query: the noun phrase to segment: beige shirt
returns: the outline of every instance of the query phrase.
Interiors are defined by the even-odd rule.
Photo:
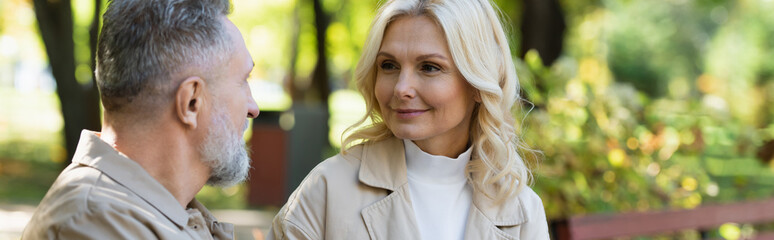
[[[138,164],[129,159],[101,140],[95,132],[83,131],[72,163],[62,172],[39,205],[23,234],[23,239],[233,239],[233,225],[217,221],[204,206],[194,199],[185,210],[171,194]]]
[[[288,201],[275,218],[267,239],[421,239],[411,200],[407,177],[407,170],[403,142],[396,138],[391,138],[383,141],[368,143],[354,147],[344,155],[340,154],[324,161],[313,169],[291,196]],[[539,197],[530,188],[526,188],[515,197],[502,204],[496,204],[482,193],[474,190],[471,206],[468,213],[463,239],[479,240],[488,239],[509,239],[540,240],[549,239],[547,223],[543,206]]]

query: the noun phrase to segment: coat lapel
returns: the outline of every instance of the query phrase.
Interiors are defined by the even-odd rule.
[[[361,213],[371,239],[419,239],[420,237],[410,197],[407,183],[406,164],[403,142],[396,138],[390,138],[376,143],[367,143],[362,154],[362,163],[359,173],[359,178],[362,183],[372,187],[384,189],[388,192],[387,196],[363,209]]]
[[[361,158],[361,165],[358,175],[360,181],[365,184],[372,187],[385,189],[393,191],[399,187],[404,185],[408,182],[407,177],[407,171],[404,146],[402,141],[396,138],[392,137],[378,142],[368,142],[364,147]]]
[[[475,207],[471,207],[468,217],[465,233],[464,239],[468,240],[483,239],[515,240],[519,239],[518,238],[507,233],[499,229],[498,226],[491,222],[479,209]]]
[[[468,216],[464,239],[493,239],[514,240],[519,239],[519,236],[511,234],[500,229],[520,225],[528,220],[520,197],[515,197],[500,204],[495,204],[495,201],[478,190],[474,190],[473,197],[473,202]]]
[[[369,206],[362,210],[361,214],[366,225],[370,238],[375,240],[380,239],[419,239],[419,232],[412,208],[407,185],[403,187],[399,188],[394,192],[383,199]]]

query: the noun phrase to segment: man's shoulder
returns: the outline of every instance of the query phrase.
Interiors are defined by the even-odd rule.
[[[62,172],[39,205],[25,229],[24,236],[32,238],[46,238],[60,235],[64,233],[91,234],[85,231],[86,226],[94,226],[101,229],[91,229],[96,236],[110,236],[111,229],[119,229],[136,225],[140,225],[147,220],[158,219],[160,215],[147,203],[140,197],[99,170],[85,165],[73,164]],[[149,231],[144,230],[136,234],[144,234]]]
[[[97,169],[81,165],[70,166],[64,171],[63,171],[54,183],[38,206],[31,222],[47,225],[63,221],[77,216],[90,214],[101,209],[110,208],[117,210],[135,208],[138,204],[142,204],[141,199],[135,194]]]
[[[53,184],[39,205],[37,211],[75,212],[88,210],[87,202],[91,193],[99,183],[103,176],[102,172],[96,169],[84,166],[73,164],[62,172]]]
[[[78,209],[102,202],[112,202],[120,200],[119,203],[126,203],[126,201],[135,199],[140,200],[139,197],[120,183],[115,181],[100,170],[87,166],[81,165],[71,167],[62,172],[50,189],[43,201],[41,203],[41,207],[45,204],[56,204],[71,203],[75,204],[72,209]]]

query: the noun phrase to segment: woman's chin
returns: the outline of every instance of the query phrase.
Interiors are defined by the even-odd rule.
[[[405,140],[410,140],[415,141],[425,139],[426,137],[419,134],[416,134],[416,132],[399,132],[393,131],[393,135],[397,138]]]

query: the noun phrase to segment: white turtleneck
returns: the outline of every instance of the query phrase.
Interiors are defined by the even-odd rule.
[[[469,210],[472,200],[472,189],[467,183],[467,179],[465,175],[465,167],[470,159],[472,148],[467,149],[455,159],[443,156],[437,156],[429,154],[423,151],[410,140],[404,140],[404,144],[407,163],[407,173],[410,195],[421,238],[425,240],[442,239],[463,239]]]

